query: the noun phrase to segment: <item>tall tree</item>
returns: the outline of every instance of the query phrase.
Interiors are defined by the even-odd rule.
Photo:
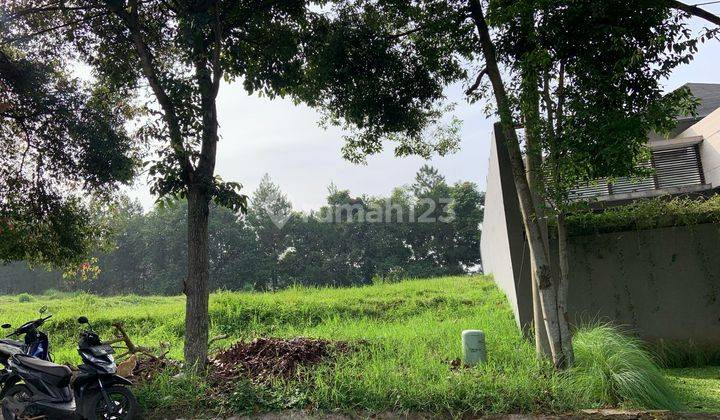
[[[266,217],[254,218],[254,202],[245,217],[239,217],[229,209],[211,204],[209,227],[209,262],[211,277],[210,289],[242,290],[247,289],[264,290],[298,284],[313,286],[340,286],[368,284],[376,278],[395,280],[460,274],[476,268],[480,261],[479,248],[483,195],[473,183],[464,182],[449,186],[444,181],[415,197],[410,186],[396,188],[389,196],[352,198],[349,192],[335,188],[328,200],[331,204],[319,212],[305,214],[294,212],[281,229]],[[75,276],[68,281],[67,273],[30,268],[23,262],[0,268],[0,294],[27,292],[40,293],[48,289],[78,290],[109,295],[132,293],[143,294],[180,294],[180,279],[186,276],[187,243],[183,240],[185,232],[183,222],[187,217],[187,203],[183,199],[157,206],[145,214],[138,202],[120,196],[112,206],[91,206],[92,224],[105,226],[110,240],[92,254],[94,276]],[[450,199],[443,210],[434,209],[424,220],[432,221],[433,213],[444,220],[427,223],[418,220],[428,209],[427,203],[418,203],[419,199],[436,196]],[[281,202],[281,208],[289,209],[289,203],[276,186],[272,185],[269,202]],[[258,233],[266,227],[279,231],[275,241],[266,242]],[[345,204],[350,206],[335,217],[335,211]],[[322,217],[327,209],[332,218]],[[361,224],[356,220],[363,212]]]
[[[280,190],[279,186],[273,183],[269,175],[265,174],[252,196],[251,203],[248,213],[247,220],[257,238],[260,251],[263,261],[262,267],[267,271],[262,275],[271,279],[269,286],[269,290],[278,290],[280,272],[277,268],[278,262],[288,248],[287,231],[283,229],[292,216],[292,206],[286,195]]]
[[[219,137],[216,100],[223,80],[240,80],[248,94],[260,93],[269,97],[286,96],[326,111],[328,123],[343,125],[359,139],[369,141],[390,137],[398,142],[398,153],[444,151],[452,146],[454,129],[437,138],[424,135],[441,114],[435,105],[442,96],[442,86],[459,71],[457,65],[446,66],[443,59],[430,62],[422,58],[438,47],[430,45],[399,50],[378,24],[338,10],[322,13],[326,1],[204,0],[81,0],[53,1],[40,5],[30,0],[11,0],[3,3],[6,29],[2,34],[2,42],[68,63],[67,55],[91,66],[99,83],[108,91],[131,97],[154,99],[145,105],[146,123],[139,132],[156,148],[157,159],[148,170],[154,181],[153,192],[161,197],[179,196],[188,200],[187,234],[188,249],[187,274],[183,289],[186,295],[185,356],[187,365],[201,368],[207,360],[209,279],[208,224],[210,200],[239,212],[246,210],[246,197],[240,193],[240,184],[224,182],[214,175]],[[388,79],[387,75],[404,73],[402,80]]]
[[[70,268],[84,261],[103,234],[101,227],[90,223],[88,203],[81,195],[108,196],[118,184],[129,182],[133,176],[136,162],[134,146],[123,126],[125,115],[132,111],[122,98],[97,86],[90,86],[68,76],[49,57],[26,53],[0,43],[0,263],[23,260],[29,262]],[[5,28],[0,20],[0,31]]]
[[[650,131],[667,132],[674,128],[678,116],[692,113],[694,104],[686,90],[663,95],[661,84],[677,66],[690,61],[700,42],[717,35],[717,30],[709,30],[696,39],[687,32],[686,17],[654,1],[628,3],[609,1],[604,2],[520,1],[494,1],[491,10],[491,18],[497,30],[496,42],[502,57],[519,82],[516,95],[527,138],[528,170],[537,171],[534,192],[540,199],[536,203],[537,213],[555,217],[559,242],[560,271],[557,280],[561,344],[568,363],[572,362],[571,333],[567,321],[568,266],[564,215],[574,204],[569,192],[577,185],[599,179],[648,175],[644,164],[648,159],[647,141]]]
[[[524,227],[529,246],[533,280],[538,292],[544,326],[554,364],[559,369],[566,367],[571,360],[567,341],[563,341],[563,330],[567,330],[567,322],[558,311],[558,282],[551,272],[549,248],[544,233],[540,203],[545,199],[537,181],[541,177],[538,155],[542,150],[539,85],[543,76],[537,65],[544,57],[536,55],[541,34],[536,31],[538,13],[543,10],[556,10],[560,14],[599,6],[595,1],[570,2],[554,1],[533,2],[513,1],[491,1],[488,8],[479,0],[422,1],[409,4],[403,1],[368,1],[361,2],[364,8],[349,0],[345,6],[359,16],[381,22],[388,30],[388,36],[404,40],[398,47],[433,44],[443,47],[443,59],[458,58],[480,68],[469,82],[467,92],[473,99],[491,92],[495,109],[500,121],[497,135],[506,142]],[[669,50],[669,63],[676,57],[682,57],[688,45],[683,43],[684,30],[676,31],[677,23],[671,10],[678,2],[634,2],[620,9],[622,13],[606,14],[598,31],[589,31],[600,46],[602,42],[625,43],[625,31],[631,15],[642,21],[646,37],[651,43],[651,55],[659,48]],[[514,24],[507,35],[516,39],[511,51],[503,50],[501,27],[503,20],[494,21],[499,13],[511,16]],[[616,64],[611,56],[608,62],[585,60],[588,74]],[[524,162],[520,139],[516,131],[524,123],[528,137],[525,143],[531,174]],[[608,89],[619,92],[626,87],[610,83],[592,87],[597,90]],[[544,39],[554,48],[563,48],[566,37]],[[648,63],[645,51],[639,50],[631,60]],[[558,26],[556,35],[563,31],[583,31],[584,24],[571,28]],[[377,144],[371,143],[361,149],[372,152],[382,148]],[[605,108],[587,108],[596,114],[606,112]],[[586,77],[588,86],[603,80]],[[586,74],[578,72],[575,78],[584,78]],[[597,51],[581,45],[589,53]],[[657,93],[647,89],[642,95]],[[488,77],[490,89],[482,80]],[[489,19],[486,8],[492,11]],[[673,51],[678,46],[681,51]]]

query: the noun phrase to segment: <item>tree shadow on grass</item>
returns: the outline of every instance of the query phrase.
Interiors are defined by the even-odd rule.
[[[677,391],[680,398],[689,411],[697,412],[720,413],[720,366],[709,366],[698,368],[690,368],[670,369],[664,370],[667,376],[672,385]]]

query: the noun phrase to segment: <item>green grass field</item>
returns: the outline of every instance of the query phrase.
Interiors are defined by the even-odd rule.
[[[689,411],[720,413],[720,367],[716,366],[707,366],[709,367],[695,368],[669,369],[666,371],[672,385],[677,388],[681,398]]]
[[[717,375],[694,379],[694,371],[671,371],[671,383],[678,390],[674,394],[662,376],[642,352],[609,331],[587,330],[577,334],[578,367],[571,372],[556,374],[545,364],[536,362],[533,344],[522,339],[504,295],[489,280],[482,277],[451,277],[342,289],[291,289],[275,293],[214,293],[211,299],[212,335],[227,334],[230,338],[214,343],[213,347],[224,347],[235,341],[264,336],[289,337],[301,336],[354,341],[364,340],[357,351],[308,371],[295,380],[278,380],[264,386],[241,380],[235,392],[225,401],[208,398],[209,386],[201,377],[174,381],[164,376],[136,391],[147,409],[172,409],[187,412],[243,412],[297,408],[351,411],[382,411],[452,413],[511,413],[520,412],[551,413],[606,406],[654,408],[680,407],[674,399],[675,394],[691,409],[699,405],[720,412],[717,393],[696,391],[707,383],[719,384]],[[137,343],[152,347],[163,341],[170,344],[170,357],[181,359],[184,303],[183,297],[99,297],[90,295],[53,293],[42,296],[25,297],[11,296],[0,297],[0,320],[16,325],[34,317],[39,306],[46,305],[54,316],[45,327],[51,336],[55,358],[62,362],[78,363],[74,348],[80,327],[75,321],[79,315],[87,315],[95,326],[108,337],[111,323],[120,320]],[[489,362],[472,369],[451,369],[451,360],[461,357],[460,332],[465,329],[483,329],[486,333]],[[616,343],[602,347],[598,342]]]

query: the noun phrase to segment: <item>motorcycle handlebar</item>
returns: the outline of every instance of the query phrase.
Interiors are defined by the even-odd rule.
[[[22,326],[11,333],[7,335],[8,338],[22,334],[27,332],[26,330],[31,326],[36,328],[44,324],[44,322],[53,317],[49,314],[48,316],[39,318],[39,319],[27,323],[22,325]]]

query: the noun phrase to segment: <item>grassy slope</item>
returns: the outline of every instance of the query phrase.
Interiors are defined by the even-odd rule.
[[[232,338],[216,343],[220,347],[238,339],[250,339],[257,336],[306,336],[348,340],[362,339],[368,341],[361,351],[341,358],[335,366],[325,366],[307,373],[305,383],[276,383],[268,389],[252,389],[246,384],[239,384],[238,400],[229,402],[229,410],[296,408],[395,410],[442,412],[554,412],[600,405],[608,402],[589,398],[579,399],[571,381],[560,380],[547,366],[537,366],[532,345],[521,338],[505,298],[488,279],[455,277],[344,289],[293,289],[271,294],[222,292],[212,295],[211,310],[213,334],[227,333]],[[171,357],[181,358],[184,306],[182,297],[139,297],[131,296],[108,298],[80,295],[73,297],[37,297],[33,303],[18,303],[18,297],[0,297],[0,320],[17,324],[32,317],[38,306],[46,305],[55,316],[48,325],[57,360],[77,362],[74,348],[77,331],[76,317],[84,313],[107,334],[112,321],[121,320],[139,344],[154,345],[161,341],[171,343]],[[486,330],[489,364],[473,369],[450,370],[449,361],[460,356],[460,331],[470,328]],[[185,384],[162,382],[140,393],[147,406],[159,407],[181,400],[196,408],[204,388],[191,381]]]

